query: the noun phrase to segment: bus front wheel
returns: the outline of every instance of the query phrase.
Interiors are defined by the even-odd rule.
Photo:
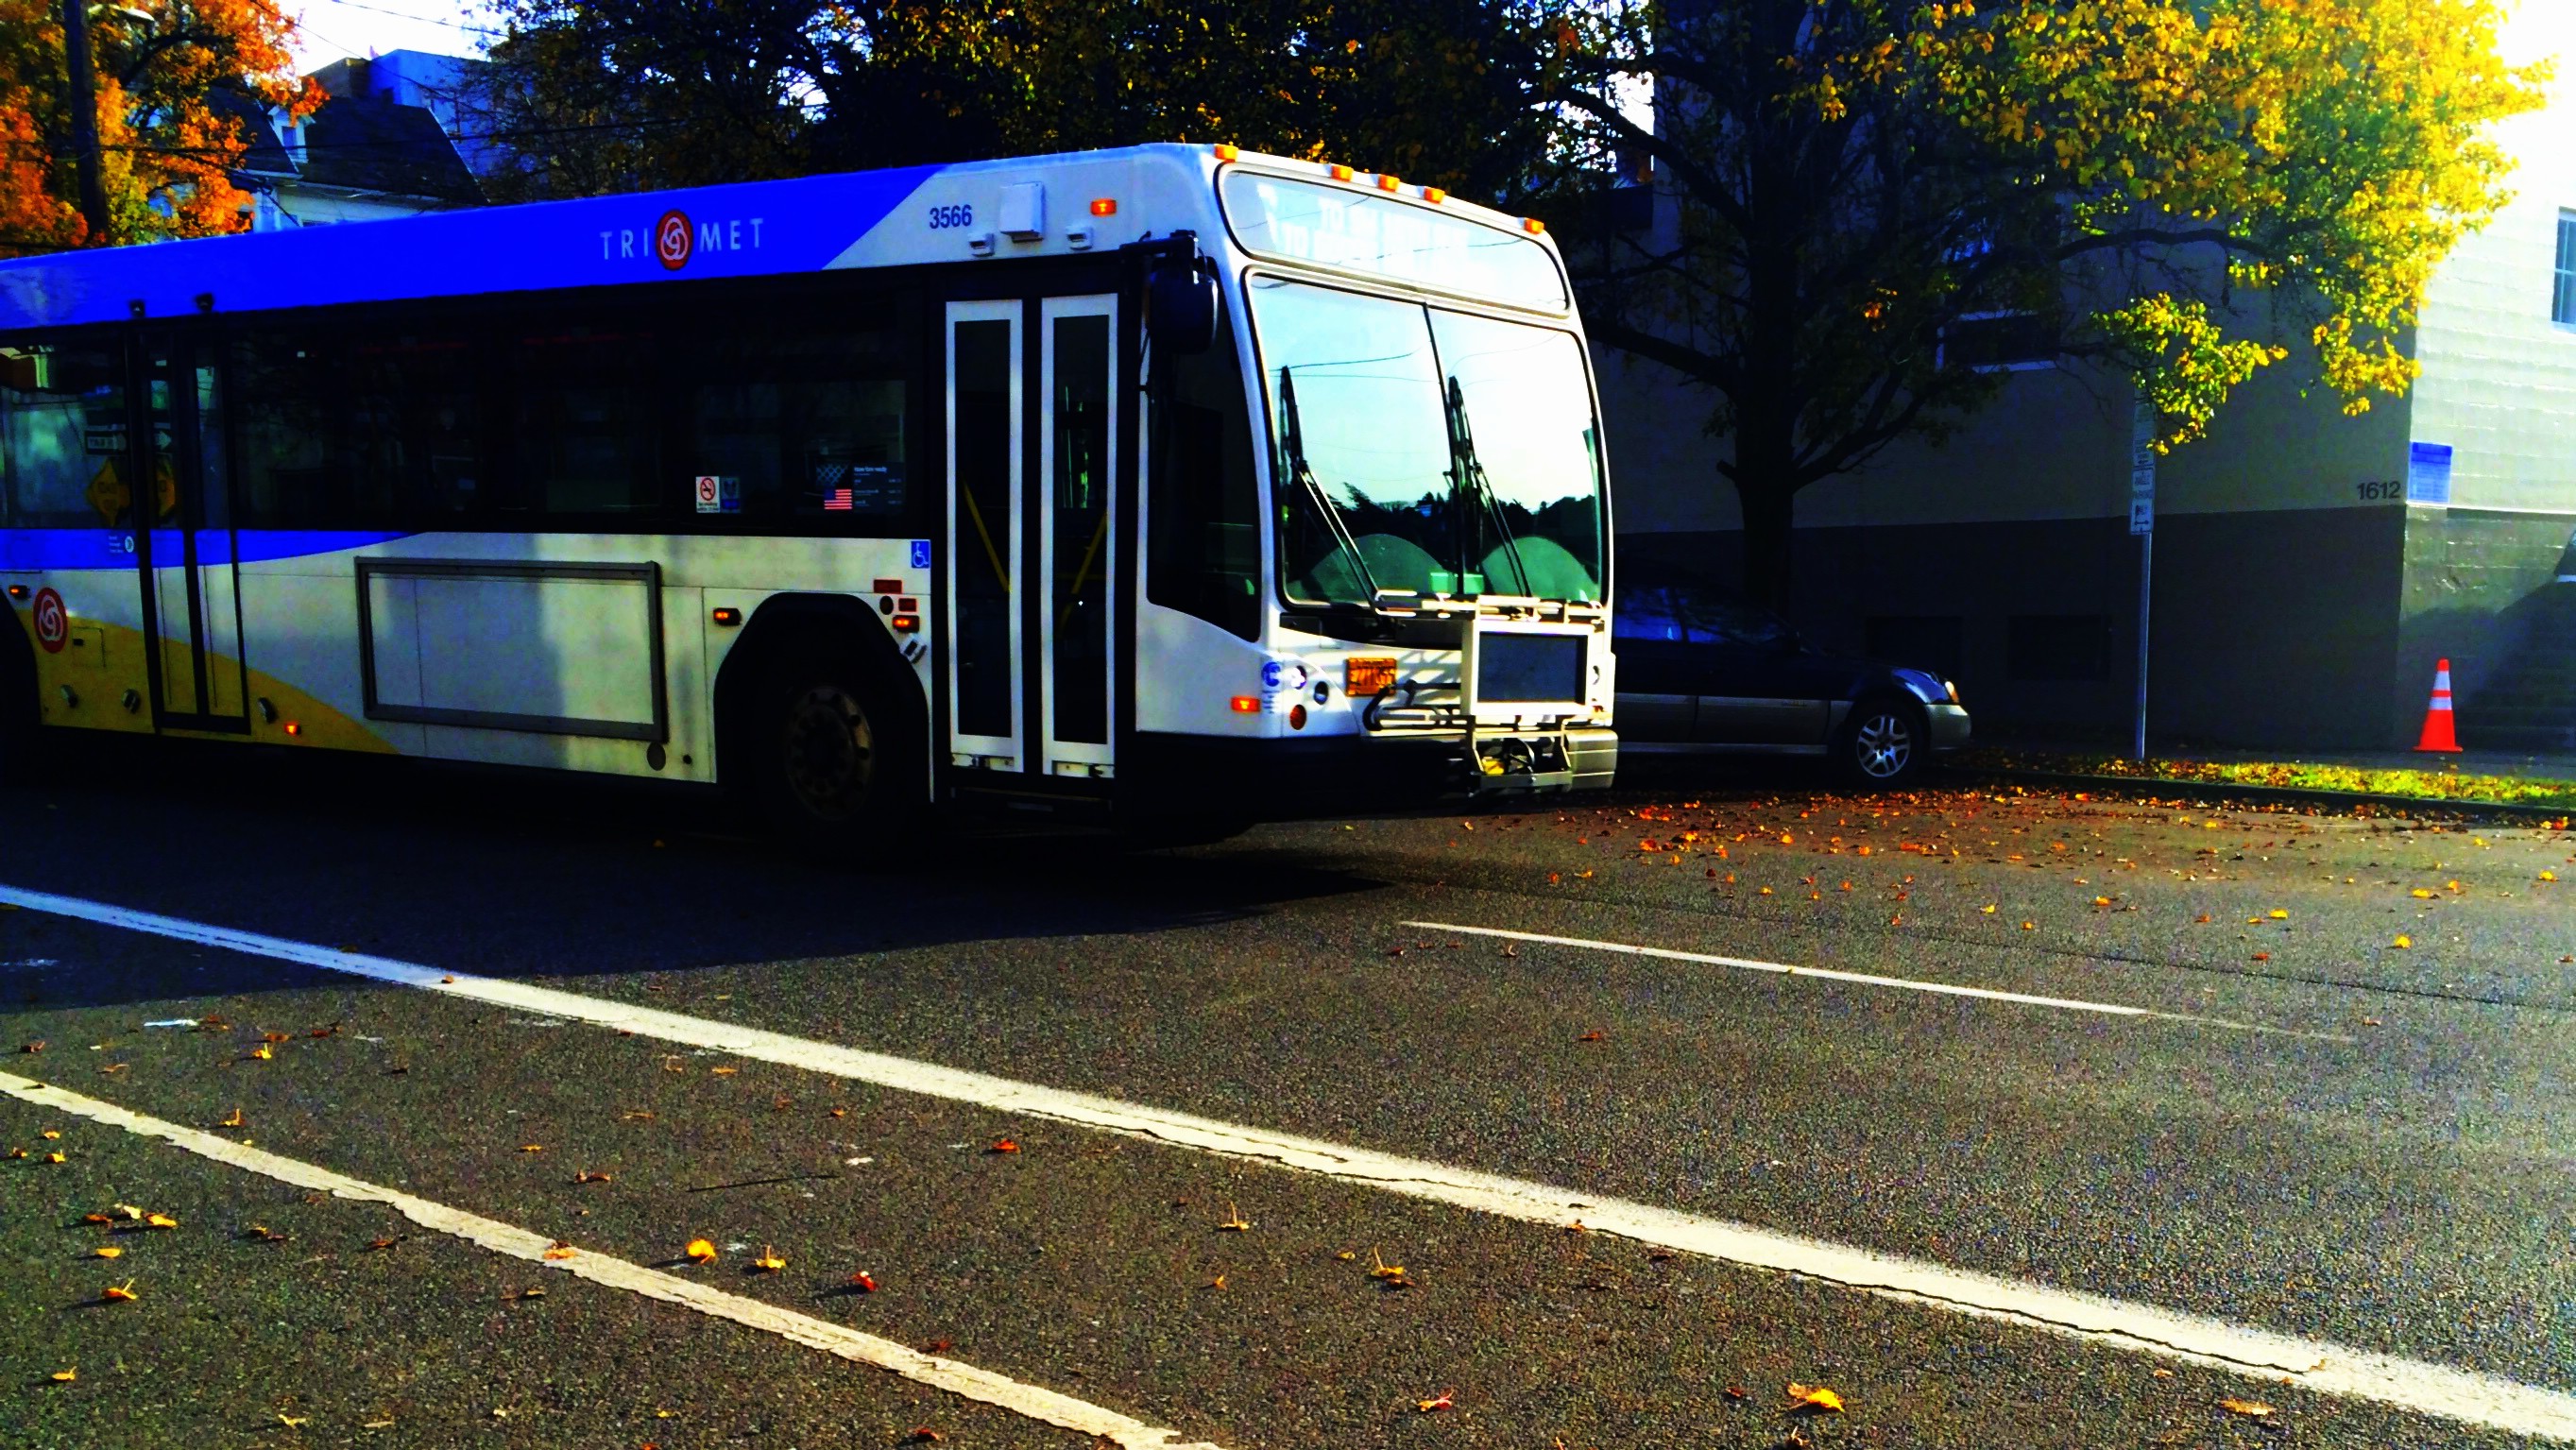
[[[854,669],[818,664],[772,673],[753,726],[760,753],[758,792],[765,816],[785,833],[807,839],[834,839],[893,822],[907,802],[890,713],[876,705]]]

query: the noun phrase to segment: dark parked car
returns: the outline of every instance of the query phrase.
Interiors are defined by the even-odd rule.
[[[1969,740],[1970,722],[1953,685],[1933,673],[1815,651],[1779,616],[1694,581],[1622,580],[1614,614],[1614,651],[1617,662],[1615,721],[1624,752],[1761,752],[1829,756],[1838,769],[1865,785],[1894,785],[1913,778],[1931,754],[1957,748]]]

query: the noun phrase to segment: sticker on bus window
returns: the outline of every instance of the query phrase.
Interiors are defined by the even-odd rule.
[[[740,478],[733,476],[697,476],[694,481],[694,494],[696,510],[700,514],[736,513],[741,511],[741,497]]]

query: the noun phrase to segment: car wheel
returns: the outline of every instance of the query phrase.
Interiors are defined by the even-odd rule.
[[[1843,772],[1856,783],[1875,789],[1910,783],[1921,771],[1928,747],[1928,731],[1920,710],[1892,697],[1870,697],[1855,704],[1846,719],[1837,748],[1837,760]]]

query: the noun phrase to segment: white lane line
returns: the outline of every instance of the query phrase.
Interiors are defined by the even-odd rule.
[[[1762,973],[1845,982],[2119,1017],[2180,1022],[2229,1030],[2349,1044],[2358,1040],[2349,1036],[2171,1012],[2128,1005],[2031,994],[1916,979],[1894,977],[1615,942],[1428,921],[1402,921],[1400,926],[1546,945],[1719,966]]]
[[[1132,1450],[1219,1450],[1206,1442],[1181,1442],[1176,1431],[1149,1426],[1125,1415],[982,1369],[575,1245],[570,1258],[547,1258],[553,1240],[532,1231],[149,1116],[14,1074],[0,1072],[0,1094],[169,1143],[195,1155],[284,1183],[348,1200],[384,1204],[420,1226],[551,1270],[723,1319],[918,1383]]]
[[[2185,1362],[2281,1377],[2319,1393],[2357,1398],[2518,1434],[2576,1442],[2576,1395],[2475,1372],[2081,1292],[2057,1289],[1638,1203],[1595,1198],[1569,1189],[1291,1135],[506,980],[478,977],[68,897],[0,886],[0,903],[334,971],[927,1096],[1323,1175],[1411,1197],[1556,1227],[1578,1218],[1590,1229],[1745,1266],[1788,1273],[1886,1297]]]

